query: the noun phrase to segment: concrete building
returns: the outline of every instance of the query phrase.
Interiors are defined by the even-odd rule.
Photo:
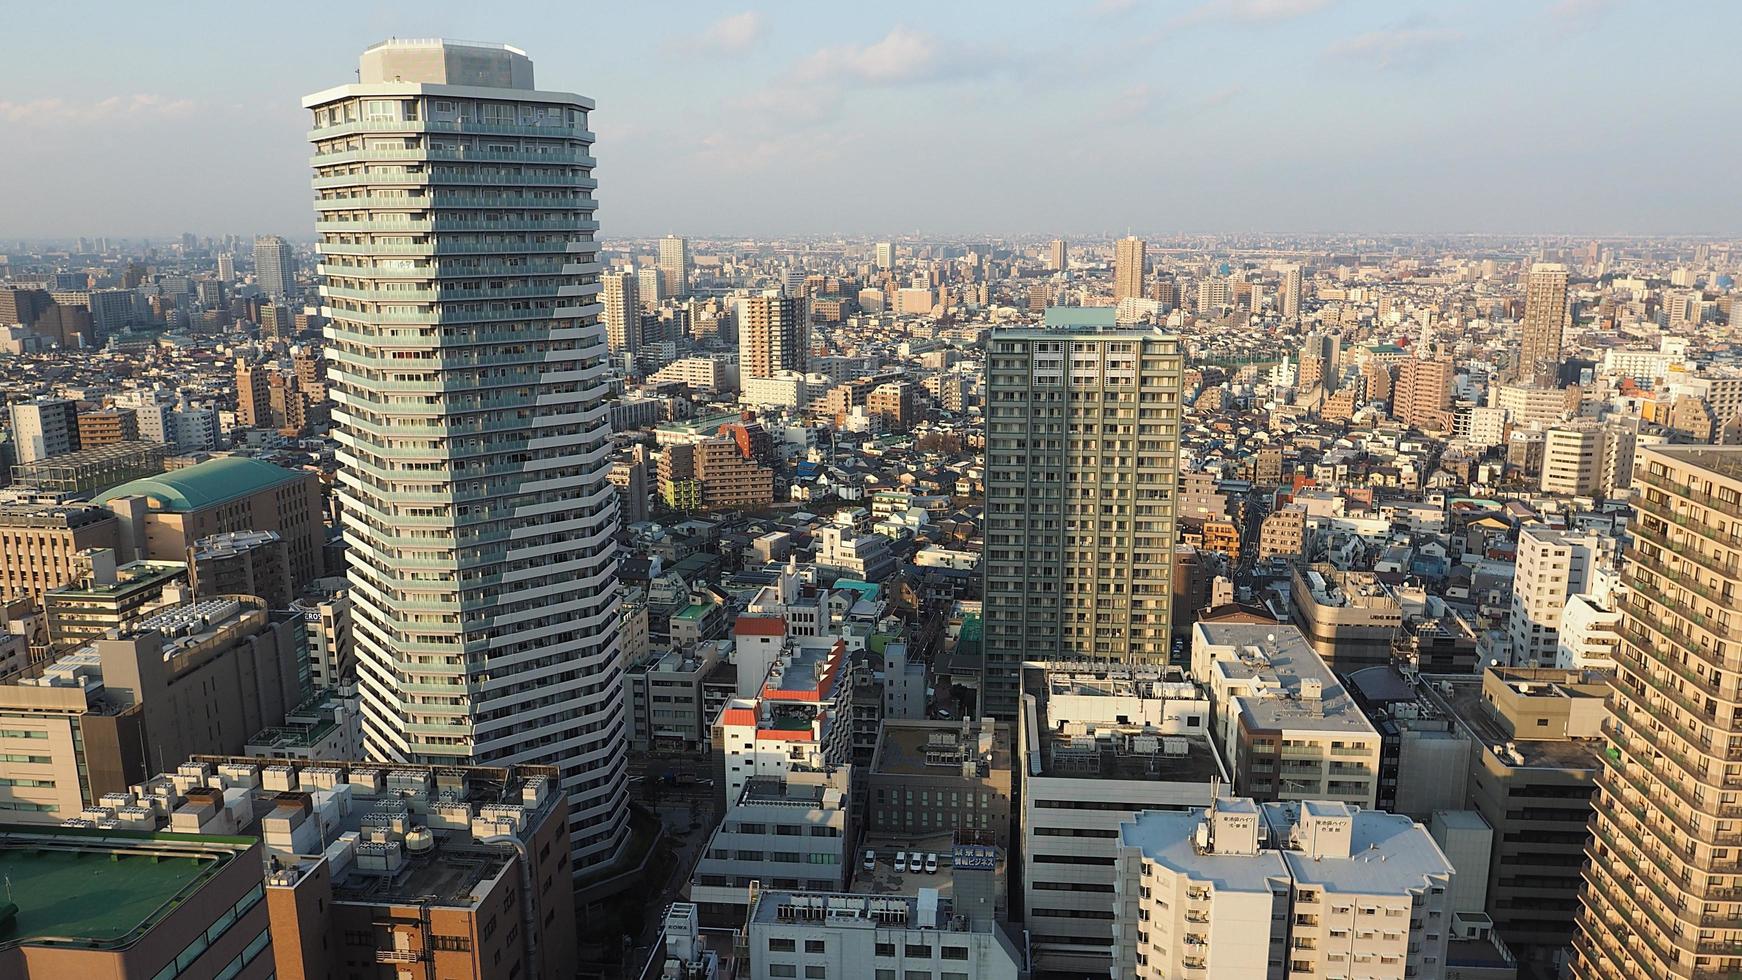
[[[1340,570],[1326,563],[1307,566],[1298,565],[1292,569],[1290,597],[1294,621],[1313,649],[1334,670],[1342,673],[1391,662],[1391,647],[1403,624],[1403,613],[1397,601],[1370,572]]]
[[[90,550],[119,548],[119,523],[112,512],[98,506],[78,504],[58,505],[11,504],[0,507],[0,565],[0,598],[9,600],[25,596],[40,606],[47,591],[67,584],[83,572],[79,555]]]
[[[108,408],[101,411],[82,413],[77,416],[78,442],[81,448],[88,449],[128,442],[138,441],[140,437],[137,415],[131,410],[123,408]]]
[[[351,605],[348,590],[348,580],[341,576],[314,580],[290,604],[289,609],[303,619],[307,640],[307,658],[312,686],[317,689],[335,688],[355,680],[356,670],[351,621]]]
[[[1543,493],[1563,495],[1600,497],[1605,495],[1605,468],[1606,450],[1609,440],[1607,430],[1598,423],[1557,426],[1544,431],[1542,468],[1540,486]]]
[[[351,684],[341,688],[315,689],[314,694],[287,711],[282,722],[255,733],[248,738],[241,752],[248,755],[309,761],[354,760],[363,752],[360,697],[355,686]]]
[[[275,975],[274,945],[261,880],[263,849],[260,840],[242,837],[190,837],[182,834],[128,833],[0,825],[0,878],[8,883],[11,928],[0,940],[0,975],[15,980],[62,980],[69,977],[111,978],[224,977],[233,980],[264,980]]]
[[[608,351],[612,354],[634,353],[638,349],[640,336],[639,323],[640,308],[636,274],[626,270],[613,270],[601,275],[601,298]]]
[[[1113,296],[1115,306],[1121,300],[1128,298],[1142,298],[1146,295],[1143,286],[1146,258],[1146,243],[1141,239],[1131,236],[1116,241],[1115,246]]]
[[[1576,594],[1568,597],[1560,617],[1554,666],[1562,670],[1616,670],[1615,651],[1620,639],[1621,610],[1606,598],[1590,594]]]
[[[1522,343],[1516,372],[1521,384],[1550,388],[1557,383],[1562,356],[1563,332],[1570,319],[1568,296],[1568,269],[1562,264],[1538,263],[1532,266],[1525,283],[1525,314],[1521,325]]]
[[[51,457],[78,451],[81,447],[77,416],[77,402],[61,399],[39,399],[34,401],[16,402],[10,406],[13,445],[17,464],[26,465]]]
[[[1058,327],[996,330],[988,343],[986,476],[985,639],[981,704],[995,717],[1012,718],[1017,711],[1016,666],[1024,660],[1078,657],[1109,661],[1166,663],[1170,648],[1182,357],[1178,338],[1155,329],[1117,329],[1107,316],[1090,325],[1094,311],[1054,311],[1047,314]],[[1103,436],[1101,426],[1131,426],[1130,438]],[[1067,516],[1077,527],[1069,538],[1062,529]],[[1118,518],[1103,512],[1103,506],[1127,509]]]
[[[1118,827],[1142,811],[1206,806],[1227,775],[1208,736],[1208,700],[1177,669],[1156,665],[1112,666],[1059,662],[1024,669],[1025,692],[1016,735],[1017,765],[1020,769],[1023,917],[1036,970],[1080,975],[1104,974],[1113,962],[1114,872]]]
[[[1289,506],[1273,512],[1264,519],[1261,526],[1257,557],[1260,562],[1277,557],[1297,559],[1304,557],[1306,530],[1306,509]]]
[[[691,265],[688,241],[681,237],[668,235],[660,239],[658,261],[664,294],[669,297],[681,299],[690,296]]]
[[[916,838],[966,831],[1007,851],[1012,813],[1012,726],[987,719],[952,721],[899,721],[886,718],[880,726],[876,751],[866,778],[866,832],[877,835]]]
[[[1370,808],[1376,805],[1383,740],[1363,711],[1298,629],[1276,624],[1198,622],[1193,628],[1191,673],[1208,691],[1210,706],[1210,728],[1233,779],[1235,793],[1264,801],[1335,800]]]
[[[1068,242],[1064,239],[1054,239],[1049,243],[1047,255],[1047,266],[1049,270],[1062,272],[1069,269],[1068,253]]]
[[[1449,433],[1452,429],[1452,388],[1454,369],[1451,361],[1408,358],[1399,364],[1391,401],[1392,416],[1415,428],[1427,431]]]
[[[848,578],[871,583],[881,582],[894,572],[897,566],[896,556],[892,553],[889,539],[877,534],[855,535],[848,529],[834,526],[822,527],[816,532],[817,548],[814,563],[820,570],[832,571],[836,577]]]
[[[987,980],[1013,980],[1026,974],[1022,952],[983,908],[985,903],[970,900],[979,894],[964,885],[969,874],[992,875],[989,869],[956,871],[952,897],[943,897],[938,888],[923,887],[914,896],[772,890],[759,892],[744,923],[748,938],[748,980],[774,980],[791,977],[828,978],[876,978],[880,980],[954,980],[971,977]]]
[[[1501,937],[1523,960],[1551,973],[1566,956],[1573,929],[1583,860],[1591,846],[1592,795],[1603,764],[1602,734],[1608,713],[1604,703],[1612,688],[1603,674],[1520,668],[1490,668],[1479,677],[1463,675],[1423,675],[1423,691],[1456,719],[1475,744],[1468,781],[1469,808],[1477,811],[1493,830],[1487,911]]]
[[[256,236],[253,248],[257,284],[263,294],[281,304],[299,296],[295,291],[295,255],[291,244],[275,234]]]
[[[1519,531],[1511,602],[1507,623],[1509,663],[1519,666],[1549,666],[1558,659],[1560,618],[1569,598],[1587,590],[1599,559],[1600,539],[1595,533],[1578,533],[1553,529],[1529,523]]]
[[[176,470],[114,486],[93,499],[120,517],[121,557],[167,561],[186,561],[189,551],[200,539],[228,532],[269,531],[280,534],[286,547],[293,588],[300,588],[319,576],[323,568],[325,535],[320,477],[312,471],[286,469],[260,460],[243,457],[219,457]]]
[[[158,607],[182,600],[188,569],[184,562],[140,561],[117,565],[114,553],[102,548],[78,555],[74,576],[69,582],[45,593],[42,603],[51,645],[61,649],[74,647],[114,631],[125,630]]]
[[[287,712],[311,693],[302,654],[301,623],[291,616],[262,609],[251,597],[222,597],[165,609],[72,652],[38,664],[0,684],[0,758],[0,811],[9,821],[54,823],[73,818],[108,794],[122,792],[155,769],[195,752],[236,752],[259,730],[282,724]]]
[[[759,295],[740,297],[736,309],[739,341],[739,377],[743,380],[772,377],[779,371],[807,372],[809,331],[804,312],[804,300],[800,297],[788,296],[775,289]]]
[[[1425,828],[1407,817],[1357,808],[1341,802],[1258,803],[1244,798],[1221,798],[1202,810],[1142,813],[1120,827],[1116,881],[1115,947],[1119,951],[1112,976],[1161,979],[1191,976],[1273,978],[1312,976],[1380,978],[1446,978],[1454,975],[1447,956],[1453,918],[1449,895],[1456,871]]]
[[[674,752],[687,755],[704,754],[710,743],[710,732],[714,718],[708,715],[704,683],[707,677],[731,650],[730,642],[713,641],[661,652],[652,651],[630,663],[625,675],[632,746],[641,751]]]
[[[327,346],[339,457],[338,490],[350,560],[352,614],[370,757],[428,765],[549,765],[560,767],[574,860],[563,869],[581,876],[616,862],[627,842],[627,730],[619,675],[616,492],[608,480],[610,370],[599,301],[590,99],[534,87],[532,61],[517,48],[449,41],[393,39],[364,51],[356,81],[308,96]]]
[[[1659,446],[1640,449],[1631,547],[1626,554],[1628,594],[1622,610],[1610,723],[1606,726],[1593,839],[1588,844],[1573,973],[1577,978],[1683,977],[1742,970],[1742,898],[1733,887],[1736,848],[1733,761],[1742,745],[1733,644],[1742,579],[1729,562],[1736,548],[1735,526],[1742,513],[1742,447]]]
[[[287,551],[282,536],[272,531],[249,531],[245,532],[227,532],[202,538],[189,549],[187,567],[189,582],[196,596],[231,594],[251,595],[263,599],[269,609],[289,609],[295,593],[292,589]]]

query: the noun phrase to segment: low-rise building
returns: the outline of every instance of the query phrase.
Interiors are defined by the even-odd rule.
[[[1326,563],[1293,568],[1290,595],[1294,621],[1315,652],[1335,671],[1344,673],[1364,667],[1389,663],[1393,641],[1403,622],[1401,607],[1372,573],[1340,570]]]
[[[885,718],[880,728],[877,747],[868,773],[866,827],[871,834],[920,837],[968,830],[987,837],[1001,849],[1008,849],[1012,798],[1011,726],[988,719],[952,721],[901,721]]]
[[[70,648],[115,631],[123,630],[161,605],[178,600],[187,575],[187,565],[177,561],[139,561],[116,566],[114,552],[99,548],[78,558],[79,573],[73,582],[48,591],[42,600],[51,644],[60,649]]]
[[[1382,739],[1359,706],[1299,630],[1281,624],[1200,622],[1193,627],[1192,676],[1205,685],[1210,700],[1211,730],[1233,776],[1235,793],[1264,801],[1333,799],[1371,808],[1376,804]]]
[[[631,740],[637,750],[688,753],[704,752],[709,744],[709,731],[714,718],[707,715],[704,681],[732,647],[725,641],[708,641],[683,649],[649,653],[631,663],[626,672],[626,680]]]
[[[8,504],[0,507],[0,556],[0,598],[28,597],[40,605],[48,590],[67,584],[83,572],[77,556],[88,550],[119,548],[119,522],[112,512],[98,506],[79,504],[55,505]]]

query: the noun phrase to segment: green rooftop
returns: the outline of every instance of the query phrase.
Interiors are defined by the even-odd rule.
[[[182,854],[152,852],[147,841],[138,849],[109,846],[19,846],[9,841],[0,842],[0,877],[19,910],[14,930],[0,940],[0,945],[49,941],[109,945],[126,940],[185,899],[203,878],[221,863],[217,854],[207,851]]]
[[[94,502],[101,504],[120,497],[143,496],[149,498],[154,509],[183,512],[223,503],[287,483],[301,476],[300,472],[248,457],[221,457],[158,475],[132,481],[112,488],[97,496]]]
[[[710,606],[698,603],[691,603],[671,618],[686,621],[698,621],[706,614]]]

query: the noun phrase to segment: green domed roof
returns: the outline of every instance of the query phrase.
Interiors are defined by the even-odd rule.
[[[157,509],[184,512],[232,500],[288,482],[299,477],[301,473],[250,457],[221,457],[159,475],[135,480],[112,488],[97,496],[93,502],[101,504],[120,497],[144,496],[152,500]]]

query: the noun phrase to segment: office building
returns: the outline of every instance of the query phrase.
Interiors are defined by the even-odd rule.
[[[1047,266],[1050,270],[1061,272],[1068,270],[1068,245],[1065,239],[1053,239],[1048,246],[1048,259]]]
[[[681,237],[668,235],[660,239],[658,261],[664,295],[671,298],[681,299],[690,295],[691,267],[688,240]]]
[[[1468,809],[1476,810],[1493,831],[1486,910],[1505,943],[1539,971],[1553,975],[1573,939],[1582,865],[1591,852],[1592,799],[1604,763],[1603,730],[1610,722],[1604,700],[1612,694],[1608,678],[1600,673],[1505,667],[1488,669],[1481,675],[1424,675],[1421,691],[1457,722],[1474,745],[1466,781]],[[1667,976],[1671,974],[1645,971],[1628,976]],[[1459,774],[1442,770],[1441,779],[1456,780]]]
[[[256,237],[253,248],[257,284],[264,295],[279,303],[286,303],[301,296],[295,289],[295,258],[293,249],[289,242],[275,235],[264,235]]]
[[[227,532],[270,531],[280,534],[286,547],[293,589],[298,589],[322,574],[325,536],[320,477],[312,471],[287,469],[254,458],[222,457],[111,487],[93,500],[119,516],[122,558],[186,562],[188,550],[204,537]]]
[[[705,755],[714,718],[708,714],[708,698],[704,687],[707,677],[730,656],[732,645],[725,641],[706,641],[664,651],[646,651],[630,660],[625,676],[631,742],[637,750]]]
[[[348,580],[342,577],[314,579],[290,605],[290,610],[302,617],[305,628],[311,685],[317,689],[332,689],[354,681],[356,674]]]
[[[1565,265],[1538,262],[1530,270],[1525,281],[1525,312],[1521,327],[1522,339],[1517,375],[1520,384],[1552,388],[1558,380],[1562,356],[1563,332],[1569,320],[1568,271]]]
[[[1235,793],[1265,801],[1335,800],[1370,808],[1376,805],[1383,739],[1358,704],[1298,629],[1273,623],[1198,622],[1192,629],[1192,677],[1205,686],[1210,702],[1210,730],[1231,774]]]
[[[1295,566],[1291,571],[1290,605],[1296,626],[1315,652],[1334,670],[1343,673],[1370,666],[1389,664],[1392,658],[1392,646],[1403,625],[1403,612],[1398,602],[1371,572],[1340,570],[1326,563]]]
[[[77,417],[77,403],[69,400],[45,399],[12,403],[11,408],[12,436],[17,464],[26,465],[51,457],[78,451],[81,447]]]
[[[875,753],[865,777],[867,833],[910,839],[964,832],[1007,851],[1012,809],[1012,726],[987,719],[952,721],[898,720],[886,713],[879,729]]]
[[[739,379],[769,378],[781,371],[807,372],[808,354],[808,326],[805,321],[803,298],[783,295],[777,291],[767,291],[761,295],[740,297],[737,307],[739,346]]]
[[[364,51],[357,80],[304,98],[311,115],[329,373],[339,451],[339,495],[350,559],[352,620],[370,758],[428,765],[553,765],[567,794],[574,875],[594,873],[620,856],[627,840],[626,725],[619,674],[616,492],[609,480],[608,355],[598,298],[589,98],[534,88],[532,60],[516,48],[451,41],[394,39]],[[406,301],[408,269],[418,298]]]
[[[115,631],[125,630],[163,605],[175,603],[186,597],[183,590],[187,577],[187,564],[175,561],[138,561],[118,565],[113,550],[97,549],[76,556],[73,577],[67,584],[48,590],[41,600],[50,641],[56,648],[70,648]]]
[[[251,595],[262,599],[270,610],[289,609],[294,595],[286,545],[282,536],[274,531],[238,531],[210,535],[195,542],[188,552],[187,567],[190,585],[195,595],[201,597],[229,594]]]
[[[30,598],[39,608],[47,591],[69,583],[84,572],[80,554],[95,549],[118,549],[120,542],[119,522],[113,513],[99,506],[84,504],[50,505],[10,504],[0,507],[0,556],[0,599]]]
[[[980,980],[1012,980],[1025,975],[1023,953],[986,910],[992,867],[973,867],[973,847],[952,850],[953,886],[947,898],[940,887],[921,887],[915,895],[767,890],[758,893],[742,925],[747,934],[748,964],[740,964],[749,980],[775,980],[788,977],[947,980],[971,977]],[[969,885],[967,878],[977,875],[989,879],[982,885]]]
[[[1119,301],[1129,298],[1141,298],[1146,295],[1143,286],[1145,272],[1146,244],[1143,240],[1132,236],[1118,240],[1115,244],[1114,279],[1113,299],[1116,306]]]
[[[1552,529],[1541,525],[1528,524],[1520,528],[1507,627],[1509,660],[1515,666],[1551,666],[1557,661],[1559,646],[1558,632],[1563,611],[1569,598],[1587,590],[1600,557],[1600,538],[1594,533],[1579,533]]]
[[[601,277],[601,298],[608,351],[612,354],[633,353],[639,348],[640,332],[639,320],[640,308],[636,274],[630,271],[620,270],[603,273]]]
[[[1579,978],[1718,975],[1742,969],[1742,899],[1733,885],[1738,841],[1730,795],[1732,759],[1742,753],[1742,728],[1735,711],[1734,633],[1742,579],[1729,563],[1736,549],[1735,526],[1742,513],[1742,448],[1659,446],[1639,450],[1632,545],[1626,554],[1628,597],[1623,605],[1609,725],[1578,927],[1574,973]]]
[[[1210,706],[1200,690],[1176,668],[1154,665],[1097,668],[1090,664],[1057,662],[1025,668],[1023,704],[1016,734],[1022,844],[1022,902],[1036,970],[1104,976],[1116,953],[1110,924],[1115,914],[1114,871],[1119,825],[1145,810],[1183,809],[1207,805],[1228,776],[1208,736]]]
[[[251,597],[228,596],[165,608],[0,682],[0,811],[6,820],[55,823],[73,818],[163,766],[197,752],[237,752],[261,729],[282,724],[287,711],[310,695],[299,619],[267,610]]]
[[[1179,339],[1155,329],[1117,329],[1107,325],[996,330],[988,343],[986,458],[985,650],[980,704],[993,716],[1011,719],[1017,710],[1017,667],[1023,660],[1078,657],[1109,661],[1165,663],[1169,657],[1182,369]]]
[[[1115,976],[1143,978],[1212,977],[1357,977],[1388,980],[1457,977],[1447,955],[1454,921],[1450,893],[1456,871],[1425,828],[1408,817],[1357,808],[1342,802],[1258,803],[1246,798],[1219,798],[1202,810],[1142,813],[1120,826],[1116,869]]]
[[[895,248],[892,242],[878,242],[875,246],[875,262],[877,269],[884,271],[894,270],[895,264]]]
[[[0,975],[13,980],[63,980],[70,977],[115,978],[223,977],[232,980],[265,980],[275,975],[275,948],[261,881],[263,847],[258,839],[243,837],[191,837],[185,835],[0,825],[0,879],[6,882],[9,927],[0,939]],[[287,936],[280,940],[294,945],[299,937]]]

